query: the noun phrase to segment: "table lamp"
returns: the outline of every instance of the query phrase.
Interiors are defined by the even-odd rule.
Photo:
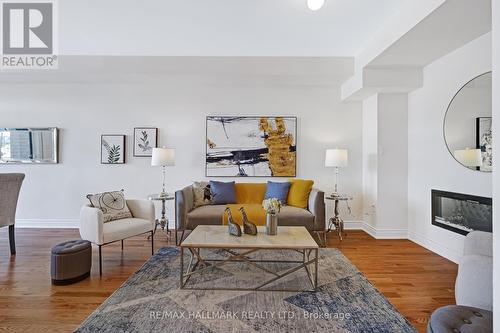
[[[165,188],[165,176],[166,166],[175,166],[175,150],[173,149],[162,147],[164,148],[153,148],[152,155],[151,166],[162,166],[162,192],[160,193],[160,197],[163,198],[167,196]]]
[[[465,148],[467,149],[456,150],[454,151],[454,155],[455,159],[465,166],[471,168],[479,167],[482,166],[482,157],[481,150],[479,149],[471,149]]]
[[[338,196],[338,176],[340,167],[347,167],[348,163],[348,151],[345,149],[327,149],[325,156],[325,167],[335,167],[335,184],[333,196]]]

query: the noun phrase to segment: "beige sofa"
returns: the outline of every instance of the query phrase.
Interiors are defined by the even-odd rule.
[[[176,222],[177,230],[183,232],[179,241],[182,241],[185,230],[192,230],[199,225],[222,225],[224,211],[227,205],[208,205],[194,208],[194,195],[192,186],[188,186],[175,193]],[[316,232],[325,233],[325,211],[324,192],[313,189],[309,196],[308,205],[307,209],[290,206],[283,206],[280,212],[278,222],[280,226],[304,226],[311,232]],[[241,203],[243,207],[249,203]],[[257,203],[252,203],[249,205],[257,205]],[[261,200],[258,204],[260,206]]]

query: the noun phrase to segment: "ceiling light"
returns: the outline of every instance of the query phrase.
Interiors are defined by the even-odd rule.
[[[325,0],[307,0],[307,5],[310,10],[315,11],[316,11],[322,8],[325,2]]]

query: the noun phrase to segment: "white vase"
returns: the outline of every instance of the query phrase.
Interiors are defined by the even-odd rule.
[[[278,215],[276,214],[272,214],[268,213],[266,217],[266,234],[269,235],[277,235],[278,223]]]

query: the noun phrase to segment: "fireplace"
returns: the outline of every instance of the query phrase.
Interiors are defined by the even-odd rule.
[[[437,226],[466,236],[469,232],[477,230],[481,231],[492,232],[492,199],[490,198],[436,190],[432,190],[432,224]]]

